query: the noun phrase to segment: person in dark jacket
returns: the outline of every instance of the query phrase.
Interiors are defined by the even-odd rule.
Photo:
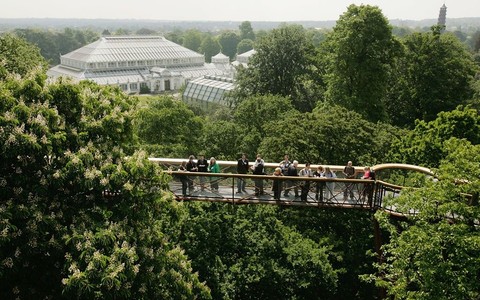
[[[240,174],[247,174],[249,169],[249,162],[247,158],[246,159],[246,154],[243,153],[241,158],[237,160],[237,173]],[[246,194],[246,183],[245,179],[242,178],[238,178],[237,183],[237,193],[240,193],[245,192]]]
[[[302,201],[307,201],[309,190],[310,192],[310,181],[306,180],[308,181],[302,182],[301,183],[301,197],[300,197]],[[306,163],[305,164],[305,168],[300,171],[299,174],[300,177],[313,177],[313,173],[311,169],[310,168],[310,163],[308,162]]]
[[[208,171],[208,162],[204,157],[204,155],[199,155],[199,159],[197,161],[197,171],[199,172],[203,172],[207,173]],[[206,180],[205,176],[200,176],[199,178],[201,190],[203,191],[205,188],[205,184]]]
[[[281,180],[275,180],[274,178],[272,186],[272,190],[274,193],[274,199],[276,200],[280,200],[281,193],[282,191],[282,187],[283,185]],[[273,175],[274,176],[279,176],[277,177],[283,176],[282,171],[280,167],[277,167],[274,172]]]
[[[295,196],[295,197],[299,197],[298,190],[298,183],[297,181],[289,180],[287,182],[287,187],[284,192],[284,196],[288,197],[289,196],[289,192],[292,188],[294,190]],[[293,177],[293,176],[297,177],[298,175],[298,171],[297,167],[298,165],[298,161],[296,160],[294,160],[292,164],[288,167],[287,176],[289,176]]]
[[[182,194],[183,196],[187,196],[187,189],[189,181],[187,177],[187,176],[183,174],[178,176],[182,184]],[[186,169],[187,162],[185,161],[183,161],[178,169],[178,171],[187,172],[187,167]]]

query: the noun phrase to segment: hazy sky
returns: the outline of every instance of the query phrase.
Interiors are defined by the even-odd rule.
[[[439,8],[445,3],[447,7],[447,18],[472,17],[480,17],[480,0],[457,0],[453,1],[433,0],[368,0],[362,1],[324,0],[174,0],[74,0],[2,0],[0,6],[0,18],[81,18],[130,19],[180,20],[261,21],[295,21],[312,20],[316,21],[329,20],[337,20],[350,3],[378,5],[388,19],[408,19],[412,20],[429,19],[434,19],[438,17]]]

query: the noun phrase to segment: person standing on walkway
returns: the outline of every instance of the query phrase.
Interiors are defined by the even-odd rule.
[[[292,188],[294,190],[295,196],[295,197],[299,197],[298,190],[298,182],[296,181],[291,180],[287,180],[287,187],[284,192],[284,196],[287,197],[289,196],[289,192]],[[287,172],[287,176],[293,177],[297,177],[298,175],[298,171],[297,167],[298,165],[298,161],[296,160],[294,160],[292,164],[289,167]]]
[[[182,186],[182,196],[187,196],[187,189],[189,181],[186,175],[180,174],[182,175],[178,175],[179,180],[180,179]],[[178,171],[185,172],[187,172],[187,167],[186,169],[187,163],[186,161],[182,161],[182,162],[179,168],[178,167]]]
[[[370,203],[373,195],[373,182],[372,184],[368,183],[365,183],[363,188],[361,198],[362,202],[363,200],[364,202],[366,197]],[[375,180],[375,172],[372,170],[367,166],[368,167],[364,167],[364,174],[361,179]]]
[[[335,183],[334,181],[330,181],[326,183],[327,191],[327,199],[330,200],[335,198],[334,190],[335,188]],[[337,177],[336,176],[335,172],[330,169],[331,168],[327,166],[326,168],[325,166],[325,177],[329,179],[333,179]]]
[[[186,170],[189,172],[197,172],[198,168],[197,169],[197,165],[194,161],[195,157],[194,155],[190,155],[189,158],[189,160],[186,165]],[[189,194],[192,194],[194,190],[194,176],[188,176],[188,186]]]
[[[288,168],[290,167],[291,163],[289,159],[289,155],[285,154],[284,156],[284,160],[282,160],[279,164],[279,166],[283,175],[286,176],[288,175]],[[288,181],[285,180],[283,183],[284,193],[285,196],[288,196],[287,187],[288,189]]]
[[[254,175],[265,175],[265,171],[264,168],[265,164],[263,159],[262,159],[260,154],[257,154],[257,156],[254,165],[251,167]],[[258,196],[263,194],[264,192],[263,179],[257,178],[254,179],[255,187],[255,196]]]
[[[200,172],[208,172],[208,161],[203,157],[205,156],[201,154],[200,156],[199,154],[199,158],[197,161],[197,171]],[[205,183],[206,179],[205,176],[199,176],[201,191],[203,191],[205,187]]]
[[[301,189],[301,195],[300,197],[302,201],[307,201],[308,194],[310,189],[310,181],[308,180],[304,181],[306,182],[302,182]],[[302,177],[313,177],[313,174],[310,168],[310,164],[308,161],[305,165],[305,169],[304,167],[299,173],[299,176]]]
[[[211,157],[210,160],[208,167],[208,172],[213,173],[220,173],[220,168],[214,157]],[[210,182],[212,191],[217,192],[218,192],[219,188],[219,184],[218,183],[219,179],[216,177],[210,177]]]
[[[241,158],[237,160],[237,173],[240,174],[247,174],[249,169],[249,162],[247,158],[245,153],[243,153]],[[237,193],[240,193],[245,192],[246,194],[246,188],[245,190],[246,184],[246,180],[243,178],[238,178],[237,181]]]
[[[325,182],[321,181],[317,181],[316,186],[316,194],[315,199],[318,200],[323,201],[323,192],[325,188]],[[318,166],[316,171],[313,172],[313,177],[318,178],[320,178],[325,177],[324,172],[324,170],[322,166]]]
[[[352,165],[352,161],[348,161],[343,171],[343,173],[346,179],[354,179],[355,177],[356,170],[355,169]],[[347,200],[348,195],[350,196],[350,200],[354,200],[353,187],[354,189],[354,184],[350,182],[346,182],[345,184],[345,188],[343,194],[343,201]]]
[[[274,200],[280,200],[280,198],[282,190],[282,185],[283,185],[281,180],[278,180],[274,179],[273,182],[272,186],[272,190],[274,193]],[[280,177],[283,176],[282,171],[280,167],[277,167],[274,172],[273,175],[274,176]]]

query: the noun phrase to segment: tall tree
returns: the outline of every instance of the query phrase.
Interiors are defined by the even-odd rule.
[[[199,52],[202,41],[202,34],[199,30],[195,29],[190,29],[186,31],[185,32],[183,36],[183,46],[189,49],[194,51]]]
[[[201,43],[200,50],[200,52],[204,54],[206,62],[210,63],[212,57],[220,52],[220,46],[218,42],[215,38],[213,38],[211,34],[206,34],[204,38]]]
[[[439,112],[453,110],[458,104],[463,104],[472,97],[472,88],[471,83],[478,67],[474,64],[472,56],[461,42],[454,36],[448,33],[441,33],[441,29],[434,26],[430,32],[409,34],[403,41],[404,54],[398,61],[395,71],[396,76],[392,77],[387,102],[388,112],[393,123],[402,126],[413,126],[416,119],[428,121],[434,120]]]
[[[326,60],[327,70],[325,77],[327,88],[326,97],[329,102],[342,105],[361,114],[370,121],[386,120],[387,117],[383,100],[386,93],[389,73],[398,44],[392,36],[392,29],[387,20],[378,7],[367,5],[358,6],[351,4],[337,22],[332,32],[324,44],[322,55]]]
[[[40,53],[39,49],[23,39],[11,34],[8,34],[0,36],[0,79],[2,79],[8,74],[17,74],[21,76],[25,76],[35,68],[39,68],[42,70],[46,70],[47,64],[45,60]]]
[[[273,30],[265,37],[257,41],[256,52],[249,60],[249,68],[240,68],[237,77],[237,87],[236,91],[241,98],[250,95],[260,94],[261,95],[273,94],[285,97],[292,97],[294,105],[303,111],[312,109],[314,105],[300,105],[296,100],[298,95],[305,86],[305,83],[313,77],[315,69],[313,58],[315,54],[314,48],[311,42],[307,37],[303,28],[297,25],[285,25]]]
[[[146,107],[141,108],[137,111],[135,125],[136,131],[143,146],[150,152],[156,156],[167,157],[179,157],[186,156],[192,153],[198,153],[203,126],[203,122],[201,118],[197,116],[181,101],[176,101],[170,97],[160,97],[149,101]]]
[[[317,298],[334,299],[338,281],[338,274],[342,271],[333,266],[336,255],[332,250],[327,238],[322,239],[318,238],[314,239],[301,235],[294,226],[286,226],[278,217],[280,209],[267,205],[239,206],[234,208],[218,203],[189,203],[191,221],[186,223],[183,231],[182,244],[189,256],[194,257],[193,266],[212,289],[212,296],[216,299],[310,299]]]
[[[272,95],[267,95],[265,96],[252,96],[247,98],[235,107],[234,117],[234,121],[239,127],[243,129],[241,133],[241,142],[239,143],[240,151],[245,152],[251,157],[255,157],[257,153],[259,145],[265,137],[270,133],[266,130],[265,125],[272,120],[282,119],[290,115],[299,115],[298,111],[294,109],[290,99],[284,97]]]
[[[183,37],[184,33],[181,29],[175,28],[174,30],[165,34],[165,36],[168,40],[181,45],[183,44]]]
[[[227,55],[232,60],[233,60],[236,54],[237,50],[237,46],[240,40],[239,36],[234,32],[232,31],[228,31],[221,33],[218,37],[218,41],[221,47],[223,54]]]
[[[320,105],[310,113],[298,114],[288,113],[281,118],[271,119],[264,124],[263,128],[266,133],[260,144],[259,150],[267,159],[274,160],[280,158],[283,153],[288,153],[293,157],[302,162],[314,162],[341,165],[352,159],[357,164],[374,164],[377,159],[381,162],[383,153],[379,150],[388,149],[394,139],[394,134],[377,129],[375,125],[363,119],[361,115],[339,106]],[[387,135],[384,145],[376,145],[377,134]],[[375,158],[373,154],[378,152],[379,156]]]
[[[248,21],[244,21],[239,25],[240,35],[240,40],[247,39],[249,39],[253,41],[255,40],[255,34],[252,27],[250,22]]]
[[[237,53],[240,54],[244,53],[253,49],[254,42],[252,40],[248,39],[242,39],[237,46]]]

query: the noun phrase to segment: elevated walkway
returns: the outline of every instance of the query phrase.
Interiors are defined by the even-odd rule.
[[[173,178],[169,185],[171,191],[179,201],[197,201],[222,202],[240,205],[245,204],[266,204],[286,206],[325,207],[350,208],[370,210],[382,209],[396,216],[405,216],[405,214],[398,213],[395,208],[386,204],[385,199],[392,197],[397,197],[402,193],[403,186],[395,185],[381,180],[380,173],[387,170],[398,169],[422,173],[428,176],[434,175],[429,169],[417,166],[404,164],[383,164],[372,167],[375,171],[379,180],[351,179],[341,178],[341,172],[345,166],[331,165],[323,165],[338,173],[339,177],[333,179],[329,178],[298,177],[242,174],[235,174],[237,161],[217,161],[223,173],[208,173],[175,171],[184,159],[172,158],[150,158],[151,161],[160,164]],[[280,181],[282,188],[281,196],[275,200],[272,188],[274,181]],[[278,163],[267,163],[265,165],[268,174],[272,174]],[[238,180],[246,181],[246,190],[238,192],[237,186]],[[363,167],[356,166],[356,178],[360,178],[363,174]],[[289,181],[288,195],[285,195],[285,183]],[[182,189],[182,180],[186,187],[184,192]],[[258,185],[263,185],[263,189],[259,190]],[[311,165],[312,169],[316,169],[317,165]],[[299,169],[305,167],[300,164]],[[218,190],[214,185],[218,183]],[[413,210],[410,214],[416,214]]]

